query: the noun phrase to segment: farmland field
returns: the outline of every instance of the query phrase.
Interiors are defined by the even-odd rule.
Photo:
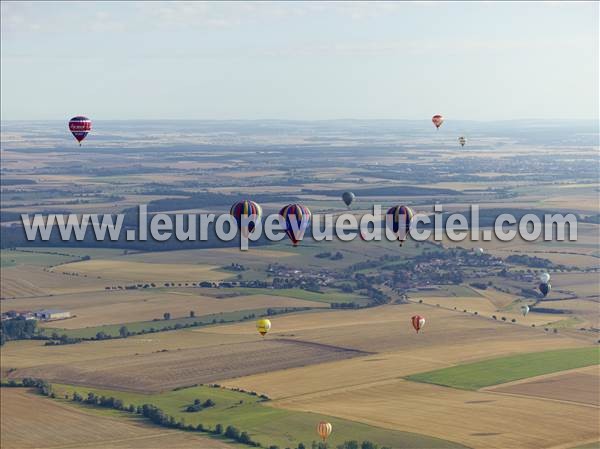
[[[128,404],[140,405],[146,403],[153,404],[177,418],[184,418],[186,423],[196,425],[200,423],[211,429],[219,423],[228,423],[248,432],[253,440],[260,442],[266,447],[272,443],[283,446],[295,445],[300,442],[309,443],[314,440],[314,423],[323,420],[330,421],[340,434],[330,438],[330,444],[337,444],[347,439],[378,441],[391,447],[409,447],[417,449],[457,449],[465,447],[459,444],[410,432],[402,432],[312,413],[296,412],[269,406],[269,402],[264,402],[254,395],[217,388],[203,386],[191,387],[165,393],[152,395],[135,393],[125,393],[120,391],[96,389],[57,384],[54,387],[59,397],[78,391],[86,397],[88,392],[93,392],[98,395],[111,396],[119,398]],[[215,406],[196,413],[188,413],[184,411],[186,406],[192,403],[196,398],[209,399],[215,401]]]
[[[600,366],[595,365],[585,368],[571,370],[566,373],[559,372],[547,375],[505,384],[494,387],[488,388],[489,391],[553,399],[588,404],[596,406],[600,406]]]
[[[115,449],[134,449],[166,447],[177,449],[225,449],[233,447],[221,441],[200,436],[149,426],[136,419],[111,416],[99,416],[91,411],[66,405],[20,388],[2,388],[0,392],[2,413],[0,414],[2,429],[0,436],[2,449],[64,449],[77,447],[81,448],[102,449],[109,447]]]
[[[576,368],[600,364],[600,350],[596,347],[581,348],[541,352],[492,359],[409,376],[406,378],[410,380],[464,389],[472,390],[530,377]]]

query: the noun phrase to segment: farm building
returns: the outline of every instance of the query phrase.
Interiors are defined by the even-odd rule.
[[[68,318],[72,317],[69,311],[66,311],[54,309],[46,309],[44,310],[40,310],[35,312],[36,317],[41,320],[55,320]]]

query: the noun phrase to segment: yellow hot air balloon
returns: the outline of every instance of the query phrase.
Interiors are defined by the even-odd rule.
[[[332,431],[332,426],[331,424],[327,422],[322,421],[318,423],[317,428],[317,432],[318,434],[322,439],[324,441],[328,438]]]
[[[271,324],[270,320],[266,319],[259,319],[256,324],[258,332],[264,337],[268,332],[271,328]]]

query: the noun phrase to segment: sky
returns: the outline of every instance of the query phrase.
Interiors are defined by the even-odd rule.
[[[306,2],[11,2],[1,2],[1,120],[61,120],[80,113],[96,119],[419,119],[441,112],[447,118],[474,120],[549,119],[593,119],[599,116],[599,2],[574,2]]]

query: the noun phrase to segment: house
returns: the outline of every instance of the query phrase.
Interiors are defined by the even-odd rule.
[[[35,311],[35,315],[38,319],[47,321],[52,320],[56,320],[70,318],[71,316],[70,312],[54,309],[47,309],[43,310]]]

